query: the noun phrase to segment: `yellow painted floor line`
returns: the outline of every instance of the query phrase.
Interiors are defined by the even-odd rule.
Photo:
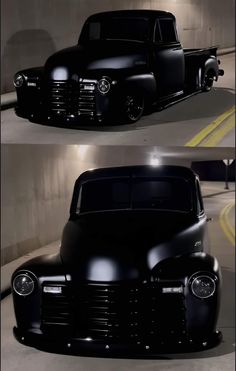
[[[220,125],[230,116],[235,114],[235,106],[232,107],[217,118],[207,126],[204,128],[196,135],[189,141],[184,145],[186,146],[195,147],[199,145],[203,140],[207,138],[207,136],[215,130]]]
[[[229,213],[232,208],[235,204],[236,203],[232,202],[228,204],[222,209],[222,210],[220,214],[220,219],[219,217],[220,225],[221,227],[224,232],[224,233],[232,245],[235,246],[235,232],[233,228],[230,224],[228,218]]]
[[[229,219],[228,217],[231,210],[235,205],[235,204],[236,203],[232,202],[227,209],[226,213],[225,222],[227,226],[228,229],[234,238],[235,238],[235,228],[230,224]]]
[[[235,127],[235,117],[236,116],[232,115],[227,119],[227,122],[221,127],[216,130],[211,134],[209,139],[204,142],[202,146],[205,147],[213,147],[217,145],[225,136],[229,132]]]

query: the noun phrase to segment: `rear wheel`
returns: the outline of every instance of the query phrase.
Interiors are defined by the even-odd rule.
[[[135,93],[130,93],[126,95],[124,103],[124,118],[126,122],[134,122],[138,121],[141,117],[144,111],[144,98],[142,95]]]
[[[204,92],[208,92],[212,89],[214,81],[214,75],[213,71],[207,71],[204,76],[202,83],[202,91]]]

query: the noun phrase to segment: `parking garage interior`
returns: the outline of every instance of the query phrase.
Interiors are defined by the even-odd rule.
[[[152,371],[193,370],[216,371],[220,370],[231,371],[235,369],[235,0],[229,0],[166,0],[85,0],[23,0],[2,0],[1,5],[1,193],[1,364],[2,371],[29,370],[41,371],[50,370],[109,371],[143,370]],[[58,253],[60,246],[63,227],[68,219],[74,182],[80,174],[89,169],[131,165],[146,165],[153,167],[168,165],[179,165],[191,168],[199,175],[206,215],[209,220],[208,226],[209,253],[217,258],[221,267],[223,280],[221,304],[217,327],[223,334],[223,341],[216,347],[203,351],[172,354],[159,354],[148,358],[134,357],[74,356],[45,352],[19,344],[14,337],[12,330],[15,320],[10,281],[12,273],[23,263],[36,256]],[[91,125],[77,128],[49,126],[45,123],[37,124],[15,115],[17,101],[13,81],[15,73],[23,69],[44,65],[48,57],[59,50],[77,44],[80,32],[86,19],[95,12],[134,9],[167,10],[175,15],[179,37],[183,48],[206,48],[217,45],[217,58],[224,73],[214,85],[210,92],[197,94],[163,110],[145,113],[138,122],[127,124],[115,124],[112,120],[105,125]]]
[[[193,367],[211,370],[220,369],[224,363],[224,369],[232,370],[234,362],[234,339],[235,323],[234,319],[235,289],[234,279],[235,273],[234,222],[234,162],[230,161],[227,178],[224,159],[233,159],[234,153],[232,148],[203,150],[174,147],[113,146],[45,145],[3,145],[2,150],[2,212],[4,216],[2,223],[2,291],[3,295],[2,306],[2,367],[7,370],[21,369],[34,367],[38,370],[44,370],[50,364],[57,369],[73,368],[76,361],[76,368],[90,370],[94,367],[95,358],[54,355],[17,344],[12,335],[12,328],[14,324],[14,317],[11,296],[9,291],[11,274],[17,266],[35,256],[59,251],[61,234],[69,214],[69,209],[74,182],[83,171],[100,167],[135,165],[161,166],[166,165],[180,165],[193,168],[200,178],[205,210],[211,221],[208,226],[210,246],[210,254],[216,256],[222,267],[223,280],[222,301],[218,326],[224,335],[224,340],[218,347],[201,352],[162,356],[149,360],[96,359],[99,369],[135,369],[146,368],[151,370],[158,369],[187,369]],[[222,213],[226,206],[230,209],[226,215]],[[222,228],[222,223],[231,227]]]

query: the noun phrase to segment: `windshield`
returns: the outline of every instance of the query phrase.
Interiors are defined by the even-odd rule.
[[[83,184],[81,188],[77,207],[77,211],[81,213],[85,212],[120,209],[146,209],[169,210],[185,212],[188,212],[192,210],[192,204],[191,189],[188,181],[181,178],[164,178],[160,179],[130,178],[107,178],[109,179],[104,179],[89,181]]]
[[[128,40],[143,41],[148,40],[149,34],[149,23],[147,19],[143,18],[134,18],[110,17],[109,19],[105,19],[93,21],[90,22],[85,25],[85,29],[83,31],[83,41],[102,40]]]

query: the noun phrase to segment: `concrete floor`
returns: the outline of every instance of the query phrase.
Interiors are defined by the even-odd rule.
[[[220,213],[224,206],[234,201],[234,191],[224,192],[224,183],[207,183],[202,183],[202,187],[206,212],[213,219],[209,224],[209,236],[211,244],[211,254],[216,256],[221,264],[223,276],[222,302],[218,325],[219,329],[223,332],[224,340],[219,346],[211,350],[189,354],[169,355],[153,360],[116,359],[93,358],[68,356],[46,353],[18,344],[13,337],[11,329],[14,324],[14,317],[11,296],[6,297],[2,302],[2,371],[38,371],[55,370],[60,371],[65,370],[70,371],[74,370],[81,371],[121,371],[135,370],[154,371],[190,371],[218,371],[222,370],[227,371],[233,371],[235,368],[235,319],[234,315],[235,297],[235,248],[229,241],[220,226]],[[234,219],[234,210],[232,209],[228,217],[229,222],[233,227]]]
[[[180,146],[184,145],[203,129],[219,116],[230,108],[235,104],[234,91],[235,93],[235,54],[228,54],[220,57],[221,61],[221,66],[225,71],[225,75],[219,79],[214,88],[210,93],[196,95],[165,110],[144,116],[141,120],[134,124],[118,126],[92,127],[85,129],[71,129],[52,127],[35,124],[16,116],[13,109],[6,110],[2,112],[2,143],[43,143],[72,144],[119,145],[144,145]],[[234,128],[219,141],[218,146],[234,146]]]

